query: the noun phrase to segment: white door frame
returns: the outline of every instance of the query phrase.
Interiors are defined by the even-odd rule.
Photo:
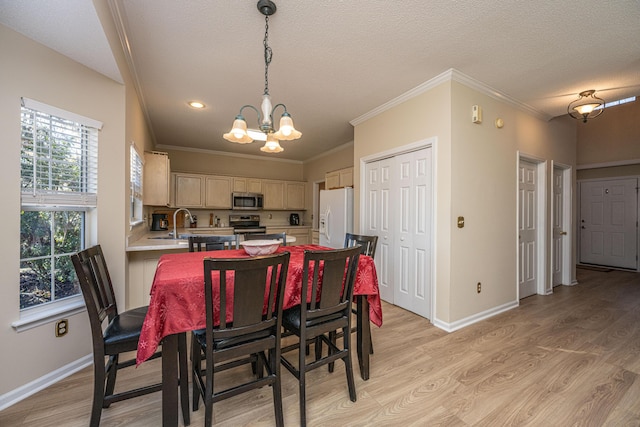
[[[572,189],[571,182],[572,170],[571,166],[557,162],[552,161],[551,171],[557,168],[562,170],[563,192],[562,198],[563,210],[563,224],[564,230],[567,234],[562,243],[563,256],[562,263],[562,285],[573,285],[571,277],[572,257],[572,244],[574,227],[572,223],[573,214],[572,209]],[[553,283],[553,269],[549,268],[549,288],[547,293],[552,293]],[[553,241],[553,227],[549,227],[549,240]],[[552,200],[551,212],[553,212],[553,197]],[[553,251],[553,244],[550,249]],[[553,180],[550,184],[553,185]]]
[[[436,258],[435,242],[437,241],[436,215],[437,209],[436,203],[437,175],[437,137],[430,137],[430,138],[418,141],[360,158],[359,163],[359,228],[358,233],[361,233],[365,218],[363,203],[365,199],[365,164],[381,160],[398,155],[431,147],[432,151],[432,163],[431,167],[432,179],[431,224],[430,224],[432,232],[430,245],[431,247],[431,263],[432,267],[430,281],[431,305],[430,309],[431,317],[431,322],[437,318],[436,313],[436,292],[435,288],[437,267]]]
[[[536,164],[537,176],[536,188],[537,198],[536,202],[537,213],[536,236],[537,241],[536,264],[536,293],[543,295],[546,293],[545,288],[547,265],[546,249],[547,247],[546,231],[545,233],[547,223],[546,210],[547,203],[546,186],[547,160],[517,151],[516,178],[516,237],[515,242],[517,258],[516,277],[515,283],[517,292],[517,299],[520,300],[520,295],[518,275],[520,258],[518,237],[519,233],[519,217],[518,213],[519,207],[518,174],[521,160]]]

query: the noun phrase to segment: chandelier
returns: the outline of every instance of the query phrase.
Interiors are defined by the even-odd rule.
[[[278,153],[284,150],[279,144],[279,140],[294,140],[300,138],[302,134],[293,126],[293,121],[284,104],[280,103],[272,106],[268,85],[268,68],[272,58],[272,50],[268,44],[269,16],[276,13],[276,4],[269,0],[259,0],[256,7],[265,17],[265,34],[263,42],[264,48],[265,74],[265,86],[260,110],[250,104],[242,106],[239,113],[235,118],[231,131],[222,136],[227,140],[236,143],[244,144],[253,142],[254,138],[267,141],[260,151],[271,153]],[[258,114],[258,130],[247,130],[246,121],[242,113],[245,108],[250,108]],[[275,110],[281,106],[284,110],[281,116],[278,131],[273,128],[273,117]]]
[[[579,98],[570,103],[567,108],[568,113],[573,119],[582,120],[585,124],[588,119],[594,118],[600,115],[604,110],[603,106],[605,101],[595,95],[595,90],[588,90],[579,93]]]

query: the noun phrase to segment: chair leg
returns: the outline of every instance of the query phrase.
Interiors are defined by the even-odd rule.
[[[94,388],[90,424],[91,427],[98,427],[100,423],[102,409],[104,401],[105,379],[105,374],[104,357],[94,357]]]
[[[111,396],[114,392],[117,373],[118,367],[118,355],[110,355],[107,367],[107,381],[106,386],[104,390],[104,396]],[[107,403],[103,402],[103,408],[107,408],[111,405],[108,401]]]
[[[357,400],[353,370],[351,354],[350,343],[350,328],[343,328],[343,346],[347,351],[346,355],[343,359],[345,364],[345,368],[350,398],[353,403]]]
[[[190,422],[189,392],[188,387],[188,379],[189,375],[187,357],[187,346],[186,333],[180,333],[178,337],[179,365],[179,382],[181,406],[184,424],[189,426]]]
[[[306,368],[305,353],[302,349],[303,343],[306,343],[306,338],[305,340],[301,335],[300,339],[299,354],[299,396],[300,418],[300,427],[306,427],[306,386],[305,382],[306,374]]]
[[[192,409],[194,412],[198,410],[199,406],[200,392],[199,381],[201,377],[201,354],[200,347],[195,336],[192,336],[192,347],[191,351],[192,367]]]
[[[271,366],[271,371],[275,376],[275,381],[272,387],[274,403],[276,423],[276,427],[283,427],[284,425],[283,406],[282,401],[281,378],[281,373],[280,358],[275,349],[271,349],[269,352],[269,363]]]
[[[336,335],[337,335],[335,331],[331,331],[330,333],[329,331],[329,341],[334,345],[336,345]],[[335,364],[336,363],[332,362],[328,364],[328,369],[330,373],[334,373],[334,366]],[[330,356],[333,352],[331,346],[328,346],[328,353]]]

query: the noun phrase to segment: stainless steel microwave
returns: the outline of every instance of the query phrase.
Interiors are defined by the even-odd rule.
[[[263,209],[263,195],[258,193],[237,193],[233,192],[232,195],[232,210],[259,210]]]

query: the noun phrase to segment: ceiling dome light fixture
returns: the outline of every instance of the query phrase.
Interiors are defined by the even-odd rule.
[[[258,11],[265,16],[265,34],[263,42],[264,48],[265,72],[265,86],[260,110],[251,105],[246,105],[242,106],[239,113],[235,118],[231,131],[222,135],[225,139],[232,142],[244,144],[253,142],[253,138],[248,134],[246,121],[242,113],[245,108],[253,109],[258,114],[258,123],[259,131],[267,137],[254,139],[267,140],[264,146],[260,150],[264,152],[277,153],[284,150],[279,144],[279,140],[292,140],[299,139],[302,134],[293,126],[293,121],[284,104],[277,104],[272,107],[268,86],[268,68],[272,58],[272,50],[268,44],[269,16],[275,14],[276,10],[276,4],[269,0],[260,0],[257,4]],[[282,107],[284,110],[280,119],[279,128],[276,132],[273,126],[273,114],[278,107]]]
[[[191,101],[187,104],[193,108],[198,109],[203,109],[205,106],[202,102],[198,101]]]
[[[570,103],[567,108],[568,113],[573,119],[582,120],[585,124],[589,118],[590,119],[597,117],[604,111],[604,107],[605,101],[595,95],[595,90],[588,90],[579,93],[579,98]]]

